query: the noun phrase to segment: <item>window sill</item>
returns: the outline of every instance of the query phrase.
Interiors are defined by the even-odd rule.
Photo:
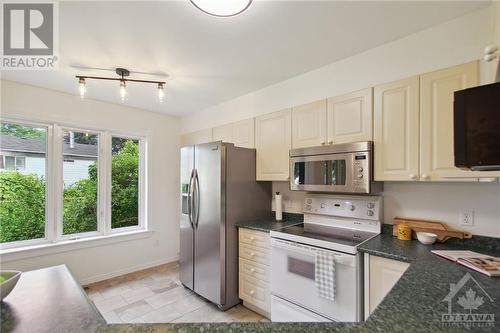
[[[141,239],[148,238],[153,235],[153,231],[149,230],[135,230],[133,231],[103,236],[99,236],[84,238],[73,240],[66,240],[55,243],[46,243],[15,248],[5,249],[0,251],[0,261],[4,263],[23,259],[47,255],[72,251],[92,247],[98,247],[116,243]]]

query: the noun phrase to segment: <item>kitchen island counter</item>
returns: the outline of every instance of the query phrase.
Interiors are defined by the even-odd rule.
[[[356,323],[205,323],[181,324],[104,324],[101,317],[89,299],[85,298],[89,304],[83,306],[83,313],[89,320],[71,318],[67,316],[57,316],[62,328],[68,328],[65,332],[75,332],[84,327],[81,332],[119,333],[126,332],[180,332],[185,333],[204,332],[274,332],[278,333],[287,332],[309,333],[314,332],[432,332],[498,332],[500,325],[500,278],[491,278],[431,254],[430,249],[467,249],[500,257],[500,241],[494,238],[478,237],[466,241],[450,240],[445,244],[423,245],[415,241],[399,241],[393,237],[389,227],[385,227],[384,233],[360,245],[359,250],[364,253],[409,262],[410,266],[366,322]],[[485,291],[494,302],[490,301],[485,295],[477,295],[483,298],[484,304],[472,313],[493,314],[495,320],[492,327],[450,327],[442,324],[442,315],[448,313],[448,303],[443,299],[450,293],[450,284],[455,284],[465,277],[467,272]],[[45,318],[37,317],[39,327],[46,327]],[[73,305],[70,301],[62,313],[70,313]],[[4,325],[2,316],[2,332],[11,332]],[[452,310],[464,312],[457,303]],[[82,291],[77,285],[70,283],[78,292]],[[65,298],[53,297],[63,303]],[[64,332],[61,329],[52,332]]]

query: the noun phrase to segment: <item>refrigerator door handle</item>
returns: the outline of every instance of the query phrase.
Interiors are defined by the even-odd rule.
[[[187,198],[188,202],[187,206],[188,210],[188,218],[191,226],[194,230],[193,219],[193,191],[192,193],[193,188],[194,172],[195,171],[194,168],[191,172],[190,178],[189,181]]]
[[[200,197],[199,180],[197,171],[195,168],[194,172],[195,186],[194,197],[195,195],[195,203],[194,208],[195,206],[194,215],[194,220],[193,222],[196,229],[198,226],[199,217]]]

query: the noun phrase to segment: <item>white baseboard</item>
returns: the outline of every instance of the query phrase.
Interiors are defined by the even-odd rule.
[[[153,267],[178,261],[178,256],[173,257],[160,260],[154,261],[126,268],[92,276],[81,279],[79,279],[79,283],[83,286],[91,284],[97,282],[109,279],[138,271]]]

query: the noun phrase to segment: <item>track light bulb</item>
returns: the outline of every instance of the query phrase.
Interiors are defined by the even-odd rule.
[[[84,78],[79,78],[79,90],[80,98],[83,99],[84,99],[86,92],[86,83]]]
[[[127,96],[126,83],[123,79],[121,82],[120,80],[120,96],[122,103],[124,103],[126,99]]]
[[[164,101],[164,94],[165,96],[164,89],[164,84],[162,83],[158,83],[158,89],[157,87],[158,93],[158,99],[159,103],[163,103]]]

